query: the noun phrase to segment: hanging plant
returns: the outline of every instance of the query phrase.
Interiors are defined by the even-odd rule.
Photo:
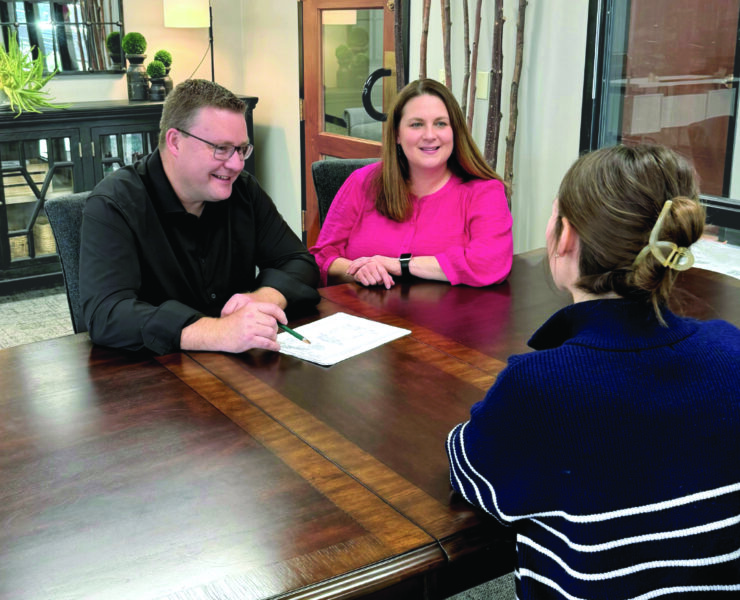
[[[16,113],[16,117],[25,112],[41,112],[41,108],[63,108],[67,105],[52,104],[49,92],[42,89],[56,74],[56,70],[44,76],[44,61],[41,52],[34,60],[30,50],[26,52],[21,50],[17,40],[17,33],[13,32],[10,36],[7,49],[0,43],[0,91],[4,93],[9,103],[10,109]]]

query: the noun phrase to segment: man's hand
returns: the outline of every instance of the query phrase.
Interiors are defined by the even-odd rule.
[[[351,261],[347,268],[346,273],[351,276],[359,283],[366,286],[375,285],[383,285],[386,289],[390,289],[395,283],[391,275],[397,265],[400,275],[400,260],[378,255],[371,257],[362,257]]]
[[[234,294],[227,302],[222,309],[221,314],[222,318],[229,315],[253,301],[250,294]]]
[[[205,350],[238,353],[257,348],[278,351],[280,346],[276,339],[278,330],[277,321],[287,325],[287,319],[282,309],[274,303],[255,301],[241,294],[237,294],[230,299],[224,307],[221,318],[202,318],[184,329],[181,334],[181,349],[186,350]]]
[[[287,300],[283,294],[274,288],[268,287],[263,287],[251,292],[239,294],[234,294],[227,302],[222,309],[221,314],[222,317],[226,316],[250,302],[263,302],[275,304],[280,308],[284,310],[287,306]]]

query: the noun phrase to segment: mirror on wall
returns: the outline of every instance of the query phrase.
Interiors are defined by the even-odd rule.
[[[123,35],[123,19],[122,0],[79,0],[64,2],[49,0],[20,1],[0,0],[0,30],[6,49],[11,33],[15,31],[22,49],[34,48],[34,57],[40,50],[45,58],[46,70],[50,72],[57,68],[60,74],[74,74],[104,72],[122,72],[125,65],[120,47],[120,40]],[[112,32],[114,35],[109,44],[115,51],[110,52],[105,42]],[[115,33],[118,33],[118,44],[114,44]]]

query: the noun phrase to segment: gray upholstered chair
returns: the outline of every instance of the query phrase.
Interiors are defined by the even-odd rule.
[[[61,263],[63,276],[70,312],[75,333],[88,331],[82,315],[79,290],[79,264],[82,212],[89,192],[81,192],[47,199],[44,205],[55,239],[58,253]]]
[[[339,189],[353,171],[368,164],[379,161],[375,158],[367,159],[330,159],[314,162],[312,166],[312,176],[317,196],[320,224],[324,222],[330,206]]]
[[[362,106],[357,108],[348,108],[344,110],[344,117],[347,127],[347,135],[351,137],[355,137],[368,140],[377,141],[382,141],[382,130],[383,122],[375,120],[369,116]]]

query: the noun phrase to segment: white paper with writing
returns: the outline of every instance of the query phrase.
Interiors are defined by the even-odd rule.
[[[411,333],[409,330],[387,325],[379,322],[343,313],[338,313],[296,328],[295,331],[311,341],[310,345],[299,340],[286,332],[279,333],[277,339],[281,346],[281,353],[326,366],[331,365]]]

